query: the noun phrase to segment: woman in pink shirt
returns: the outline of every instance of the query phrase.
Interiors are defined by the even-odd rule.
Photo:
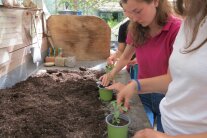
[[[207,0],[176,0],[176,4],[175,6],[179,15],[184,16],[184,19],[175,41],[173,45],[173,51],[170,57],[169,62],[169,70],[167,74],[146,79],[134,80],[125,86],[123,84],[117,83],[106,88],[115,89],[119,91],[117,98],[117,104],[124,102],[125,107],[129,107],[129,101],[134,94],[141,93],[148,93],[156,90],[167,94],[162,100],[160,104],[160,109],[162,116],[162,124],[166,134],[155,131],[152,129],[146,129],[138,131],[132,138],[207,138],[207,112],[206,108],[207,102],[207,61],[206,63],[207,55]]]
[[[166,74],[168,69],[168,62],[170,55],[172,51],[172,46],[178,31],[181,23],[180,19],[173,17],[172,14],[170,3],[166,0],[121,0],[122,5],[124,10],[129,14],[132,20],[131,21],[128,28],[127,43],[128,46],[125,48],[124,52],[117,63],[114,69],[110,72],[104,75],[100,78],[102,81],[102,85],[107,86],[114,77],[129,61],[135,50],[139,73],[138,74],[138,79],[149,78]],[[159,107],[160,102],[164,96],[158,92],[154,92],[149,94],[139,95],[142,102],[145,110],[152,126],[154,126],[155,118],[157,119],[157,130],[163,132]]]

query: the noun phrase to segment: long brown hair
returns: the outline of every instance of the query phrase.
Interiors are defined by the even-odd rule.
[[[136,22],[130,21],[130,23],[128,29],[131,35],[133,40],[133,44],[132,45],[136,47],[137,45],[139,46],[144,43],[148,39],[149,35],[149,27],[144,27],[140,24]],[[157,8],[157,11],[155,19],[157,24],[160,26],[164,26],[167,22],[169,16],[172,12],[172,9],[170,3],[169,4],[168,0],[159,0],[159,4]],[[127,0],[120,0],[121,5],[122,4],[125,4],[129,1]],[[150,3],[154,1],[155,0],[142,0],[143,1],[147,3]],[[141,0],[139,0],[135,0],[138,2]]]
[[[187,17],[186,18],[186,19],[185,25],[187,25],[193,29],[192,32],[193,32],[191,41],[190,41],[189,45],[185,47],[183,51],[180,52],[184,53],[188,53],[193,51],[199,48],[205,43],[207,42],[207,38],[200,44],[197,47],[190,49],[190,47],[195,40],[198,32],[199,27],[204,18],[207,14],[207,0],[177,0],[178,1],[174,2],[175,4],[175,10],[179,15]],[[201,16],[198,16],[199,15]]]

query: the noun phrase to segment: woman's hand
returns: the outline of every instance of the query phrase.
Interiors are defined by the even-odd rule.
[[[109,72],[105,74],[98,79],[101,81],[101,85],[104,86],[108,86],[109,84],[113,79],[113,77],[111,73]]]
[[[115,54],[111,55],[111,56],[107,58],[107,65],[114,65],[117,60],[116,55],[117,54]]]
[[[117,83],[115,83],[107,87],[106,88],[110,90],[114,90],[118,92],[122,90],[125,86],[125,85],[119,82]]]
[[[119,104],[123,102],[125,107],[128,108],[129,108],[129,101],[135,93],[136,95],[137,93],[137,88],[136,84],[137,85],[135,81],[132,81],[124,87],[121,87],[119,93],[117,95],[117,104]]]
[[[156,131],[152,129],[146,128],[148,129],[141,130],[136,132],[136,134],[132,137],[135,138],[171,138],[171,137],[163,133]]]

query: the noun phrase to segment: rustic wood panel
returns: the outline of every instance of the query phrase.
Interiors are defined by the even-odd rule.
[[[31,54],[29,50],[29,49],[31,46],[27,47],[25,47],[13,52],[9,53],[10,59],[7,63],[3,64],[0,65],[0,77],[15,69],[17,67],[25,63],[25,62],[29,62],[30,61],[31,63],[32,58]],[[47,40],[48,39],[44,38],[42,40],[41,50],[42,52],[46,51],[48,47],[47,44]]]
[[[24,10],[20,9],[14,9],[0,8],[0,48],[7,47],[8,47],[10,53],[11,52],[21,48],[28,46],[34,43],[37,43],[37,35],[38,33],[38,37],[41,41],[42,35],[42,12],[28,9]]]
[[[1,53],[3,51],[8,52],[10,57],[9,61],[5,63],[0,65],[0,77],[6,74],[20,66],[26,62],[32,62],[32,56],[30,50],[31,47],[36,46],[40,46],[41,48],[41,52],[43,52],[47,50],[47,40],[46,38],[42,38],[43,34],[42,27],[42,13],[40,10],[26,9],[22,9],[2,8],[0,6],[0,49]],[[6,47],[7,51],[4,51]],[[1,54],[0,56],[0,61],[1,59]],[[38,37],[38,42],[37,40]]]
[[[11,10],[4,9],[0,9],[0,48],[16,45],[22,44],[24,43],[22,37],[22,25],[21,27],[22,21],[22,15],[23,11],[22,10],[18,10],[15,12]]]
[[[108,25],[101,19],[97,17],[93,16],[84,16],[64,15],[52,15],[47,21],[48,31],[49,31],[52,39],[54,43],[55,47],[63,48],[63,55],[66,56],[75,55],[77,60],[94,60],[105,59],[109,56],[110,52],[110,29]]]

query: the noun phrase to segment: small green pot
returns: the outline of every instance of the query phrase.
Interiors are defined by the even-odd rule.
[[[112,90],[107,90],[109,89],[99,87],[99,95],[101,100],[104,101],[111,101],[112,100],[113,92]]]
[[[106,120],[105,120],[107,124],[108,138],[128,138],[128,129],[129,125],[131,122],[130,118],[127,116],[123,114],[120,115],[120,118],[123,119],[129,123],[123,126],[117,126],[113,125],[110,123],[113,117],[113,114],[109,114],[106,118]]]

